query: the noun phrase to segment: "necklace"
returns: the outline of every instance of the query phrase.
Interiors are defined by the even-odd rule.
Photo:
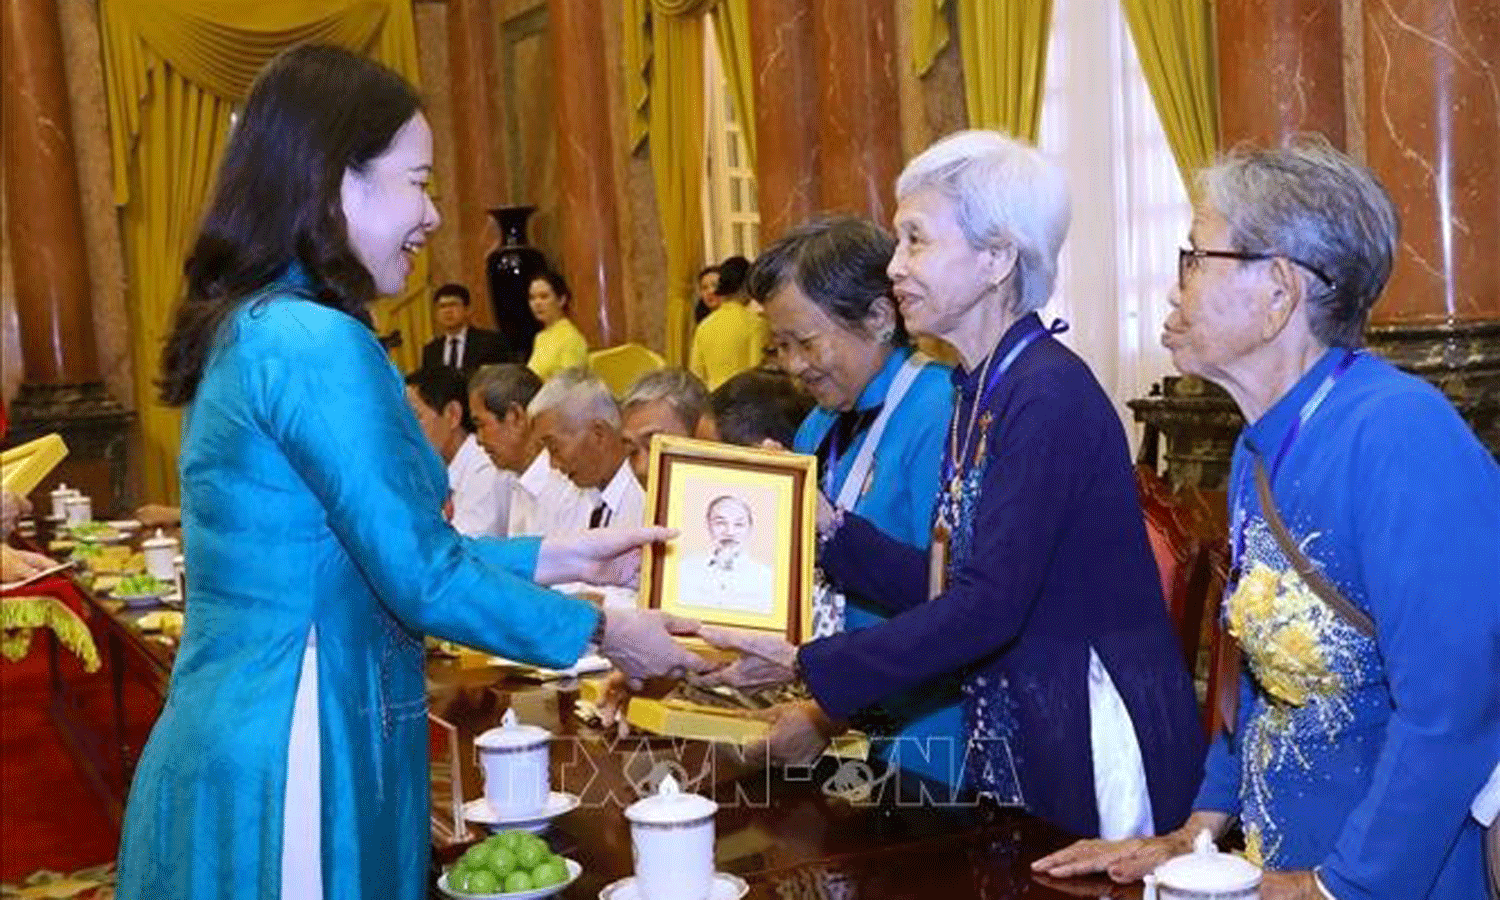
[[[1019,340],[1002,358],[997,369],[990,370],[995,358],[994,352],[988,357],[980,371],[978,380],[982,387],[975,397],[960,447],[957,410],[950,420],[948,457],[945,461],[944,479],[951,500],[956,500],[969,465],[969,456],[974,448],[975,436],[981,413],[997,385],[1022,352],[1050,330],[1039,324]],[[950,520],[950,527],[957,522]]]
[[[948,483],[950,495],[956,495],[964,472],[967,467],[966,460],[971,448],[973,435],[987,391],[981,391],[973,403],[965,430],[961,449],[959,444],[958,415],[950,416],[949,443],[948,476],[944,481]],[[995,356],[993,352],[986,360],[980,372],[980,383],[984,385]]]
[[[988,415],[981,416],[981,409],[986,406],[993,391],[1007,371],[1025,349],[1045,334],[1063,332],[1068,326],[1060,320],[1055,320],[1050,327],[1043,327],[1039,322],[1006,353],[995,369],[991,369],[998,348],[987,357],[979,373],[981,388],[975,396],[961,442],[958,431],[962,405],[956,407],[950,419],[949,438],[942,469],[940,494],[929,552],[928,569],[929,597],[935,597],[945,589],[949,562],[949,545],[960,528],[965,480],[969,474],[968,460],[971,453],[978,456],[983,444],[982,434],[988,430]],[[979,447],[975,447],[977,431],[980,435]]]

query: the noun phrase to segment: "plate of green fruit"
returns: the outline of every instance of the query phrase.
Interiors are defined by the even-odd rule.
[[[552,853],[546,842],[535,835],[521,830],[511,830],[496,834],[471,847],[438,879],[438,889],[447,896],[459,900],[536,900],[558,893],[579,877],[583,868],[577,862]]]
[[[127,606],[141,606],[154,604],[173,589],[173,585],[149,574],[134,574],[123,577],[111,591],[111,595],[117,600],[123,601]]]

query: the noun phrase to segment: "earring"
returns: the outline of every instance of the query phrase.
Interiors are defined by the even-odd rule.
[[[886,325],[877,336],[879,342],[885,344],[889,344],[893,342],[896,333],[894,326]]]

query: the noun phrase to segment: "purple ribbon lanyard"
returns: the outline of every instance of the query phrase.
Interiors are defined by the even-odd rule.
[[[1025,349],[1042,336],[1048,334],[1059,334],[1068,330],[1068,324],[1059,318],[1054,318],[1050,326],[1041,326],[1032,330],[1019,340],[1001,360],[997,368],[992,370],[984,386],[974,402],[982,408],[1007,371]],[[945,485],[953,477],[958,461],[946,457],[950,454],[945,453],[945,463],[943,469],[942,481]],[[953,415],[960,415],[959,409],[955,408]]]
[[[1360,354],[1360,350],[1347,350],[1335,367],[1323,380],[1304,404],[1285,435],[1272,462],[1269,479],[1273,487],[1281,465],[1306,422],[1310,419],[1331,392],[1335,384],[1349,369]],[[1231,591],[1238,579],[1244,552],[1246,524],[1242,518],[1237,531],[1232,564],[1232,575],[1229,586]]]

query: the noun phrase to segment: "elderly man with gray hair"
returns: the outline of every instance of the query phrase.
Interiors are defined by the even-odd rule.
[[[1104,870],[1121,881],[1141,876],[1164,858],[1185,851],[1200,830],[1221,835],[1236,818],[1245,835],[1247,857],[1268,869],[1259,895],[1266,900],[1474,900],[1485,893],[1480,819],[1492,820],[1492,808],[1473,801],[1500,758],[1500,590],[1500,468],[1443,394],[1363,348],[1365,326],[1395,261],[1399,230],[1394,205],[1372,172],[1313,135],[1276,149],[1240,148],[1200,174],[1197,206],[1162,338],[1179,369],[1223,385],[1248,422],[1235,447],[1228,489],[1233,570],[1223,605],[1239,659],[1212,709],[1219,729],[1187,824],[1157,839],[1081,843],[1037,863],[1057,876]]]
[[[708,404],[708,392],[702,381],[684,368],[663,368],[646,373],[630,386],[620,404],[622,419],[622,433],[629,447],[631,467],[639,483],[644,486],[647,479],[651,440],[656,434],[686,436],[692,436]]]
[[[629,447],[621,431],[620,410],[607,385],[584,368],[574,367],[560,371],[542,387],[528,407],[532,416],[546,416],[547,427],[543,440],[554,464],[582,490],[595,493],[588,527],[616,525],[640,525],[643,517],[644,494],[629,466]]]
[[[524,365],[509,363],[482,366],[469,382],[470,404],[476,439],[497,468],[515,475],[510,484],[508,536],[564,534],[586,529],[593,503],[576,485],[554,466],[543,444],[551,416],[533,414],[528,408],[543,385],[539,377]]]

